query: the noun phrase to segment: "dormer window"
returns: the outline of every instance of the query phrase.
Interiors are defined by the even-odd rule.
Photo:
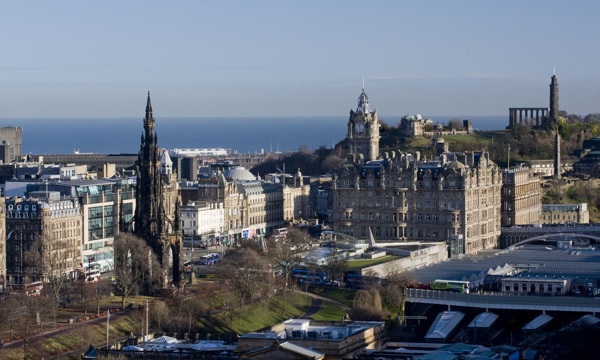
[[[36,205],[32,205],[32,211],[36,211],[37,210]]]

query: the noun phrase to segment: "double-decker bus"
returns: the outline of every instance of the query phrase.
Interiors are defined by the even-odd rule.
[[[292,272],[292,277],[294,277],[299,284],[304,284],[306,283],[316,285],[321,285],[325,284],[326,280],[326,272],[322,271],[310,271],[306,269],[293,269]]]
[[[202,256],[201,261],[200,259],[202,265],[211,265],[219,261],[220,259],[220,255],[217,253],[212,253],[210,254],[209,254]]]
[[[437,279],[439,280],[434,280],[431,284],[431,289],[441,291],[449,291],[463,293],[469,293],[470,285],[470,281],[448,280],[443,280]]]

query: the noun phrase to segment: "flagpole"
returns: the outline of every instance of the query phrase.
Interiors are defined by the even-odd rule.
[[[146,342],[148,338],[149,326],[149,303],[147,299],[146,301],[146,340],[145,338]]]
[[[107,319],[107,323],[106,340],[106,344],[107,352],[109,349],[109,332],[110,314],[110,308],[108,311]]]

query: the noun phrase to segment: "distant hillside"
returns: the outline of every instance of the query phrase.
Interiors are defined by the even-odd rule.
[[[463,135],[447,135],[443,136],[444,141],[448,143],[450,151],[487,151],[490,155],[491,159],[505,168],[509,154],[510,144],[510,161],[552,159],[554,152],[554,134],[558,131],[561,136],[561,158],[568,159],[576,150],[581,148],[584,140],[600,136],[600,116],[596,117],[589,115],[582,120],[578,117],[573,115],[564,115],[557,124],[547,128],[535,128],[522,124],[518,124],[509,130],[481,131]],[[299,168],[304,175],[318,176],[326,173],[338,167],[346,160],[342,150],[347,149],[344,141],[340,141],[333,150],[322,147],[311,153],[306,149],[272,158],[254,167],[251,171],[259,174],[276,173],[285,162],[286,173],[294,174]],[[382,122],[380,126],[380,149],[381,153],[399,150],[404,151],[420,151],[422,155],[431,158],[435,155],[435,150],[432,137],[421,137],[409,138],[402,136],[399,127],[391,126]]]

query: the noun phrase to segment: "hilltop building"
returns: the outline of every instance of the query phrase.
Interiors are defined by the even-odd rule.
[[[509,124],[507,128],[510,128],[517,124],[529,123],[533,126],[541,126],[554,123],[559,119],[559,93],[557,77],[554,73],[551,78],[549,100],[549,107],[546,108],[542,107],[513,107],[509,108]]]
[[[150,94],[148,93],[144,122],[144,131],[141,137],[141,142],[138,160],[138,167],[136,189],[136,205],[134,219],[134,233],[146,241],[154,251],[163,269],[164,279],[162,284],[166,287],[169,262],[169,256],[172,255],[173,273],[173,283],[179,285],[181,280],[182,244],[179,206],[180,208],[179,187],[172,169],[172,163],[167,151],[159,148],[156,134],[154,130],[155,122],[152,112]]]
[[[402,117],[400,122],[399,129],[402,134],[407,137],[415,137],[424,135],[425,127],[427,125],[433,126],[433,120],[429,119],[424,119],[419,113],[414,116],[410,115],[406,115]]]
[[[590,176],[600,178],[600,137],[584,140],[582,149],[576,150],[575,154],[579,157],[579,160],[573,164],[573,169],[576,175],[585,176]]]

